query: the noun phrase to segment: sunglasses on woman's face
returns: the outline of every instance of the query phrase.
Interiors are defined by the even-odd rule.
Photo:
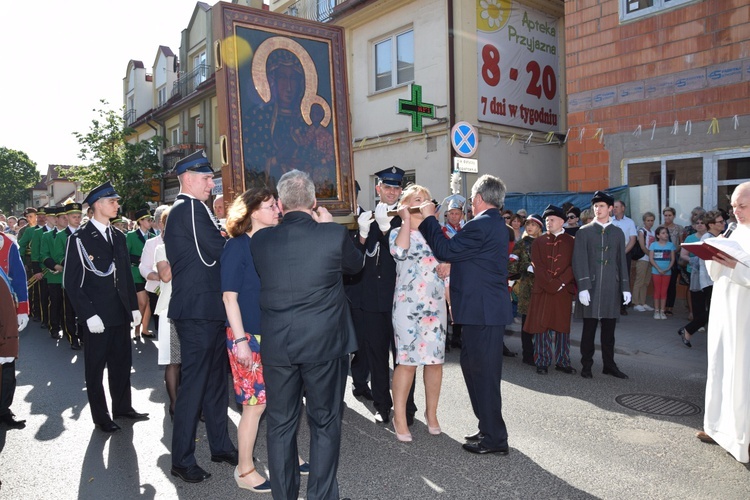
[[[510,220],[512,218],[509,216],[504,216],[503,218],[506,220]]]
[[[576,218],[578,217],[572,214],[569,214],[567,217],[567,219],[571,220]]]

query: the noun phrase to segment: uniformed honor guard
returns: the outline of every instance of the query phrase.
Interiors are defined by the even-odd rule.
[[[40,262],[45,272],[44,279],[47,284],[49,301],[48,312],[48,326],[51,338],[56,339],[60,338],[61,322],[63,306],[62,279],[62,266],[53,257],[53,251],[58,234],[67,228],[67,218],[64,207],[49,207],[47,215],[48,223],[55,221],[55,227],[50,231],[45,232],[41,239]]]
[[[40,207],[37,212],[37,227],[33,229],[28,243],[29,247],[30,268],[34,285],[32,290],[31,299],[32,317],[40,319],[42,328],[47,328],[47,313],[48,295],[46,282],[43,278],[44,275],[39,258],[41,242],[41,238],[44,233],[52,229],[47,222],[47,212],[45,207]]]
[[[148,331],[148,325],[150,320],[151,314],[148,295],[145,289],[145,280],[141,275],[139,268],[145,242],[154,235],[151,231],[153,218],[148,208],[144,208],[136,212],[134,220],[138,227],[127,233],[126,238],[127,247],[131,264],[131,271],[135,285],[137,294],[138,306],[142,316],[142,324],[135,324],[134,339],[139,339],[141,335],[148,338],[156,337]]]
[[[65,255],[67,244],[67,239],[78,230],[82,216],[82,203],[68,202],[64,207],[68,225],[64,230],[59,231],[54,241],[54,245],[52,251],[52,257],[57,265],[64,271],[65,261]],[[64,337],[69,341],[72,350],[80,350],[81,348],[78,326],[76,319],[76,314],[69,297],[69,293],[63,289],[62,292],[62,316],[61,323]]]
[[[402,191],[402,182],[405,171],[394,166],[375,173],[379,180],[376,189],[381,201],[376,207],[373,220],[373,211],[364,211],[358,218],[359,236],[357,246],[365,255],[365,266],[360,275],[361,297],[359,307],[352,303],[352,314],[360,352],[366,352],[371,381],[371,392],[377,414],[375,418],[377,422],[386,423],[390,422],[390,411],[393,404],[390,392],[390,373],[389,354],[395,350],[392,314],[396,281],[396,265],[389,249],[389,233],[394,228],[400,228],[402,221],[400,216],[388,216],[388,210],[396,210]],[[412,385],[407,404],[407,423],[413,423],[416,409],[413,399],[414,383]]]
[[[63,281],[64,287],[77,314],[84,347],[85,378],[88,398],[94,424],[103,432],[115,432],[121,428],[111,419],[108,409],[102,381],[104,367],[108,369],[108,375],[113,417],[135,420],[146,420],[149,414],[135,412],[131,402],[130,372],[132,365],[132,355],[129,330],[131,322],[140,323],[141,317],[138,307],[124,233],[110,227],[109,219],[117,214],[119,196],[110,183],[106,182],[91,191],[83,202],[93,208],[92,219],[68,238],[65,261]]]
[[[214,186],[212,166],[202,150],[183,158],[174,167],[180,183],[180,191],[170,213],[164,239],[167,256],[172,272],[172,292],[167,316],[173,320],[180,340],[182,368],[180,384],[176,401],[172,437],[172,474],[187,482],[196,483],[209,478],[210,474],[196,464],[195,453],[196,434],[199,417],[203,410],[212,461],[238,466],[237,450],[229,438],[227,407],[228,360],[225,329],[226,315],[222,300],[220,260],[225,241],[221,234],[218,222],[205,204]]]
[[[17,242],[19,247],[21,258],[26,270],[27,275],[30,276],[30,244],[32,235],[37,223],[37,210],[32,207],[28,207],[24,212],[24,217],[27,221],[27,224],[19,229],[17,235]]]

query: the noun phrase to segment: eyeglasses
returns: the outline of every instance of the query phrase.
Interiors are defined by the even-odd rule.
[[[512,218],[509,216],[504,216],[502,217],[506,220],[510,220]]]
[[[577,218],[578,217],[572,214],[570,214],[567,216],[567,220],[568,218],[569,220]]]
[[[710,223],[717,224],[723,224],[724,222],[724,220],[722,219],[718,220],[714,220],[713,222]]]

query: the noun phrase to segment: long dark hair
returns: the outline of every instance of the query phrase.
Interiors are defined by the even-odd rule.
[[[231,205],[227,214],[226,229],[231,237],[236,237],[246,233],[251,229],[252,225],[251,214],[258,209],[263,202],[274,198],[273,192],[269,189],[264,187],[262,188],[253,188],[246,191],[236,198]]]

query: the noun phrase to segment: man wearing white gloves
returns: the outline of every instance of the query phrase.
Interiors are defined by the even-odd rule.
[[[10,408],[13,401],[16,386],[15,361],[19,353],[19,332],[25,328],[29,320],[28,314],[29,310],[26,275],[18,247],[12,239],[0,233],[0,387],[0,423],[10,428],[19,429],[25,427],[25,420],[16,420],[14,415]]]
[[[402,191],[402,182],[405,171],[394,166],[375,173],[379,180],[376,189],[381,201],[374,210],[374,221],[372,211],[365,211],[358,217],[359,235],[355,244],[365,255],[364,269],[353,278],[360,281],[361,293],[359,305],[352,303],[352,315],[359,345],[359,353],[365,352],[370,372],[371,395],[377,414],[375,418],[378,423],[389,423],[392,400],[390,392],[390,372],[389,355],[393,348],[394,338],[392,319],[392,314],[396,276],[396,265],[389,249],[389,234],[392,228],[398,228],[402,225],[401,217],[388,215],[388,210],[396,210]],[[413,423],[416,408],[413,401],[413,384],[407,404],[407,421]],[[367,393],[358,394],[355,390],[355,396],[369,397]]]
[[[601,343],[603,367],[603,373],[622,379],[629,378],[626,374],[619,370],[614,360],[615,330],[616,320],[620,313],[621,304],[627,305],[631,299],[625,251],[625,238],[622,230],[611,223],[609,212],[615,201],[611,196],[598,190],[592,198],[592,206],[595,216],[594,220],[580,229],[576,234],[572,266],[578,289],[578,303],[575,308],[575,317],[584,319],[581,342],[582,367],[581,376],[585,378],[592,378],[593,357],[595,350],[594,341],[598,322],[601,322]]]
[[[77,314],[84,348],[84,360],[87,394],[94,423],[100,430],[110,433],[121,429],[110,417],[102,381],[104,367],[108,369],[108,384],[112,401],[112,413],[114,417],[135,420],[148,420],[148,414],[136,412],[131,405],[130,371],[132,364],[132,355],[130,339],[130,323],[140,324],[141,320],[124,234],[110,225],[110,219],[117,216],[119,196],[110,183],[106,182],[92,190],[83,202],[93,209],[93,218],[67,239],[63,286]]]

